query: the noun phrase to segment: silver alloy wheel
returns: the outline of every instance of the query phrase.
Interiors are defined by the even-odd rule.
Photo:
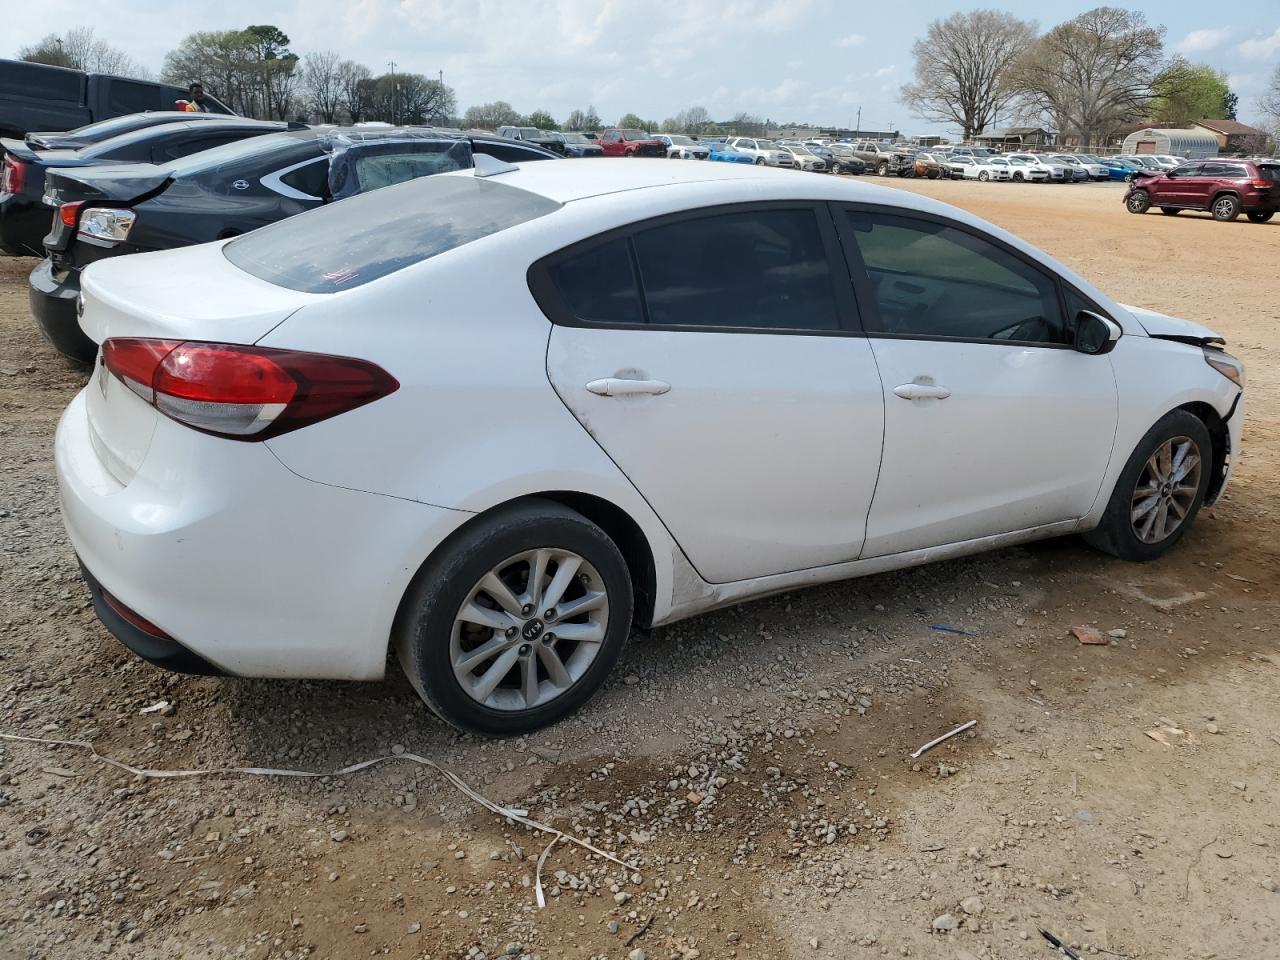
[[[495,566],[472,588],[455,617],[450,640],[450,659],[456,680],[470,697],[490,709],[506,711],[527,710],[547,703],[567,692],[582,678],[603,646],[609,621],[609,599],[602,576],[582,557],[569,549],[543,548],[520,553]]]
[[[1214,213],[1220,219],[1229,219],[1235,211],[1235,202],[1234,198],[1228,197],[1224,197],[1215,202],[1214,207]]]
[[[1171,536],[1186,520],[1194,503],[1200,484],[1202,459],[1196,442],[1184,435],[1164,441],[1151,455],[1138,478],[1133,495],[1131,509],[1132,528],[1140,541],[1151,544],[1159,543]]]
[[[1148,209],[1150,201],[1146,194],[1142,192],[1136,192],[1128,198],[1127,205],[1131,212],[1142,213]]]

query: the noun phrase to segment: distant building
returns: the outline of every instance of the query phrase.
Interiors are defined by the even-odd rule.
[[[1214,136],[1218,143],[1219,153],[1232,153],[1249,154],[1263,152],[1268,136],[1266,131],[1232,120],[1222,119],[1203,119],[1192,124],[1192,128]]]
[[[976,135],[972,138],[975,144],[992,147],[1031,149],[1045,146],[1053,143],[1054,139],[1052,132],[1037,127],[1012,127],[999,130],[995,130]]]
[[[1195,159],[1218,156],[1220,150],[1219,140],[1216,135],[1205,130],[1176,128],[1144,128],[1128,135],[1123,142],[1120,153],[1133,155],[1140,154],[1168,155]]]

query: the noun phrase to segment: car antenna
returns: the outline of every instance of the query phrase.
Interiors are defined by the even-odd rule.
[[[483,178],[520,170],[518,166],[498,159],[489,155],[480,153],[473,153],[474,176]]]

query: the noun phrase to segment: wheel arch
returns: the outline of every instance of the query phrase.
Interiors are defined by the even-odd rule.
[[[406,603],[415,592],[421,578],[433,560],[467,534],[476,523],[495,514],[531,500],[545,500],[553,502],[581,514],[605,531],[621,552],[631,578],[634,601],[633,624],[646,629],[652,623],[656,606],[657,574],[652,545],[640,526],[625,510],[603,497],[578,491],[552,490],[527,494],[500,502],[472,515],[435,546],[421,562],[401,593],[394,619],[390,639],[394,639],[406,614]]]
[[[1225,420],[1210,404],[1202,401],[1196,401],[1181,405],[1175,409],[1187,411],[1204,423],[1213,444],[1209,484],[1206,493],[1204,503],[1209,507],[1216,501],[1224,487],[1231,455],[1230,433]]]

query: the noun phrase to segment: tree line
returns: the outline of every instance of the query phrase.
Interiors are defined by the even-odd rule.
[[[959,127],[967,141],[1001,119],[1049,128],[1086,146],[1101,145],[1114,136],[1144,124],[1179,128],[1201,119],[1236,119],[1238,97],[1230,90],[1225,73],[1178,56],[1165,57],[1165,27],[1149,24],[1142,13],[1106,6],[1095,8],[1040,34],[1036,24],[997,10],[978,10],[935,20],[913,47],[914,79],[900,88],[900,100],[921,118]],[[1268,111],[1265,97],[1258,107],[1280,126],[1280,111]],[[1271,96],[1280,100],[1280,69],[1276,70]]]

